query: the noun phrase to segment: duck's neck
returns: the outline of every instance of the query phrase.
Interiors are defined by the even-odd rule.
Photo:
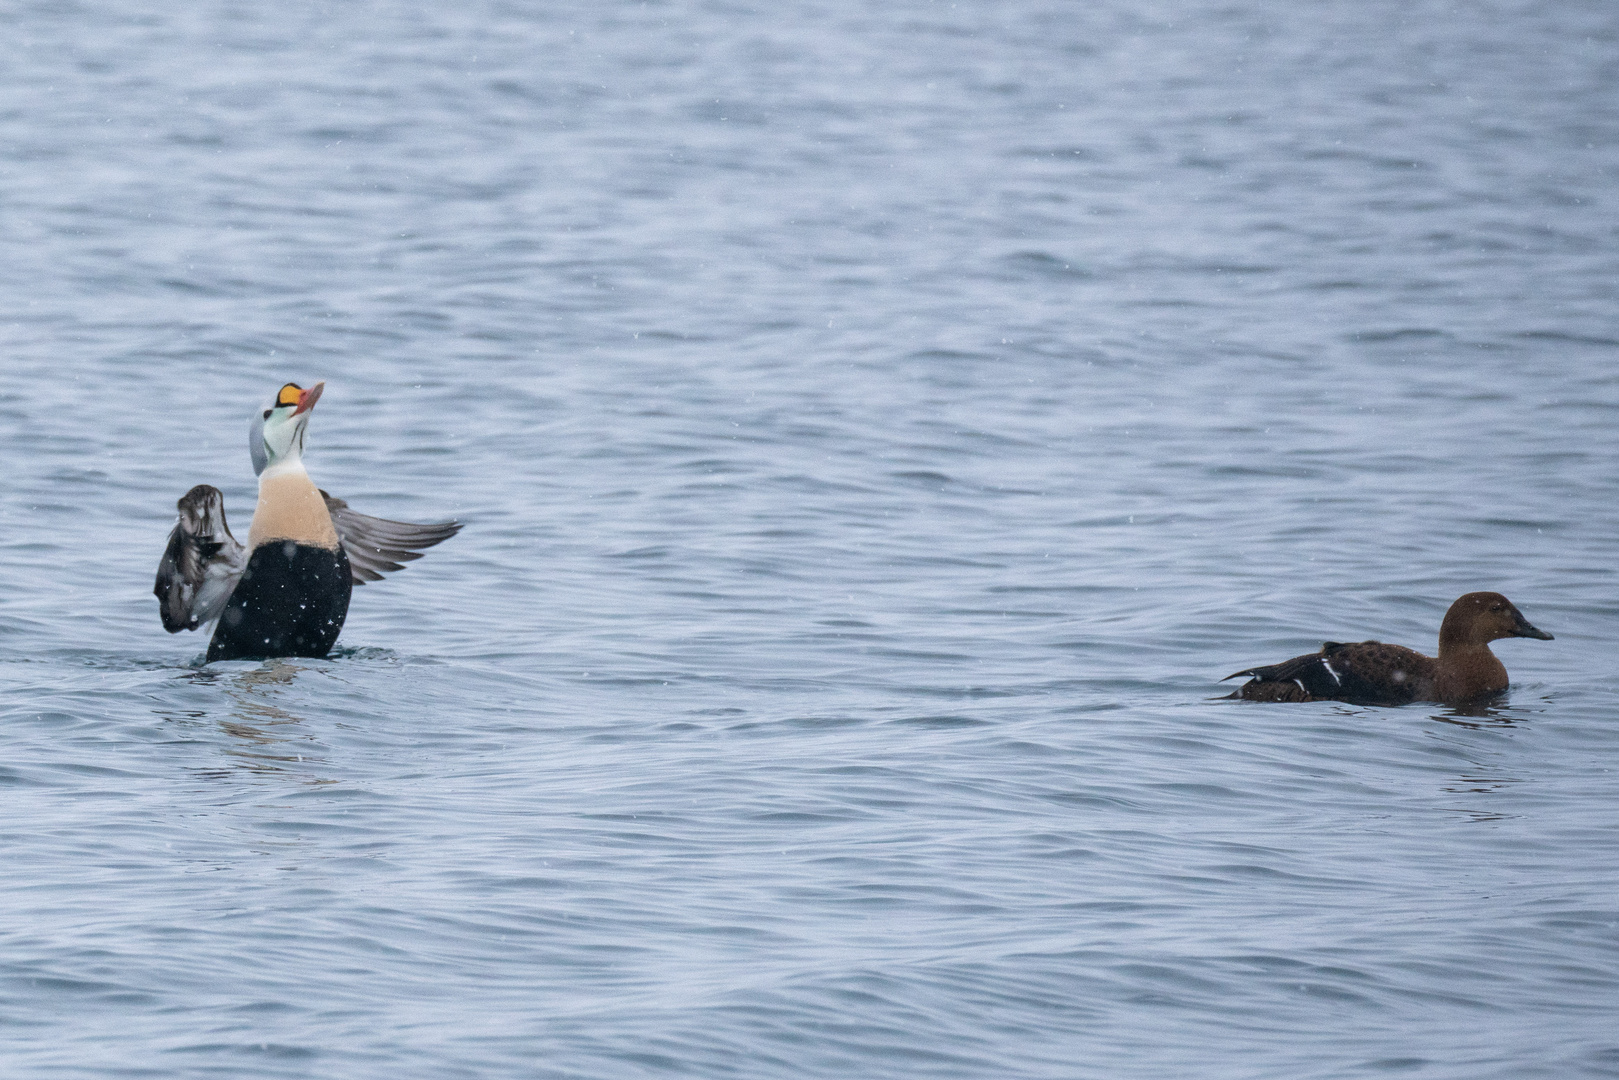
[[[333,550],[340,544],[323,498],[307,474],[300,457],[276,462],[265,469],[259,479],[259,497],[250,530],[248,547],[252,551],[268,541],[286,541]]]
[[[1506,689],[1509,682],[1505,667],[1484,642],[1448,639],[1442,633],[1439,646],[1437,683],[1442,700],[1464,700],[1488,695]]]

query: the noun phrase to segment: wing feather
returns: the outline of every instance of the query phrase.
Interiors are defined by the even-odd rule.
[[[1292,701],[1327,700],[1382,704],[1400,704],[1415,700],[1436,661],[1404,647],[1371,640],[1357,643],[1325,642],[1320,652],[1298,656],[1274,665],[1249,667],[1226,678],[1249,676],[1251,681],[1240,687],[1235,696],[1256,700],[1281,700]]]
[[[160,562],[153,590],[160,603],[160,615],[165,629],[171,633],[194,629],[218,618],[245,567],[246,551],[231,535],[225,517],[222,492],[210,485],[197,485],[177,502],[178,520],[170,533]]]
[[[197,627],[197,622],[191,612],[192,601],[196,590],[201,585],[201,578],[188,563],[184,534],[180,525],[176,524],[170,531],[165,550],[161,558],[153,591],[160,603],[160,616],[165,630],[171,634]]]
[[[349,558],[352,578],[356,585],[381,580],[384,573],[402,570],[404,563],[421,558],[425,549],[442,542],[459,532],[463,525],[456,521],[423,524],[400,522],[360,514],[349,508],[346,502],[321,491],[339,538]]]

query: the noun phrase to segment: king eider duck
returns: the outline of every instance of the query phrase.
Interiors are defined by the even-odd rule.
[[[1371,641],[1356,643],[1327,642],[1319,652],[1296,657],[1278,664],[1245,669],[1225,678],[1250,677],[1231,697],[1257,701],[1305,702],[1327,700],[1380,705],[1399,705],[1420,701],[1454,704],[1476,701],[1502,692],[1509,686],[1506,669],[1488,647],[1490,641],[1514,636],[1553,641],[1553,635],[1535,628],[1501,593],[1475,592],[1463,595],[1451,605],[1441,625],[1437,657],[1429,657],[1408,648]]]
[[[154,584],[163,625],[169,633],[197,629],[217,620],[205,661],[288,656],[324,657],[334,644],[345,620],[353,586],[376,580],[461,530],[460,523],[409,524],[360,515],[312,484],[302,461],[308,419],[325,386],[319,382],[307,390],[289,382],[252,421],[249,437],[250,453],[260,483],[258,500],[245,547],[233,537],[226,522],[222,492],[209,485],[196,485],[178,501],[179,520],[169,535]]]

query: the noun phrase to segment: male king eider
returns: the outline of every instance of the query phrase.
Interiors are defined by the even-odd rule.
[[[408,524],[359,515],[312,484],[302,462],[306,426],[325,384],[320,381],[307,390],[289,382],[251,423],[249,443],[260,495],[245,548],[234,539],[226,524],[222,493],[211,485],[197,485],[178,501],[179,519],[169,536],[154,587],[166,631],[195,630],[217,619],[205,661],[288,656],[325,657],[335,642],[345,620],[353,585],[376,580],[459,531],[460,523]]]
[[[1442,623],[1436,659],[1410,649],[1373,640],[1357,643],[1326,642],[1320,652],[1299,656],[1275,665],[1254,667],[1237,672],[1226,678],[1251,677],[1231,697],[1251,700],[1300,702],[1334,700],[1364,704],[1395,705],[1424,701],[1454,704],[1478,700],[1504,691],[1509,685],[1506,669],[1488,647],[1490,641],[1515,636],[1553,641],[1553,636],[1531,625],[1512,603],[1497,592],[1476,592],[1463,595],[1451,605]]]

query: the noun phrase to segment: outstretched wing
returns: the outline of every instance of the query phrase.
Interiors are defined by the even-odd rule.
[[[170,532],[165,550],[160,562],[153,591],[160,603],[160,616],[165,630],[170,633],[196,628],[198,624],[192,613],[192,603],[196,590],[201,586],[201,575],[188,556],[182,525],[176,524]]]
[[[177,502],[179,519],[171,531],[159,566],[153,591],[160,603],[160,615],[165,628],[170,634],[193,629],[217,619],[243,571],[246,552],[230,533],[225,518],[222,492],[209,485],[197,485]]]
[[[334,527],[349,558],[353,582],[357,585],[380,580],[384,573],[403,569],[402,563],[420,558],[424,550],[445,540],[459,532],[462,526],[456,521],[432,524],[403,523],[360,514],[348,508],[345,501],[332,497],[322,489],[321,493],[331,516]]]

